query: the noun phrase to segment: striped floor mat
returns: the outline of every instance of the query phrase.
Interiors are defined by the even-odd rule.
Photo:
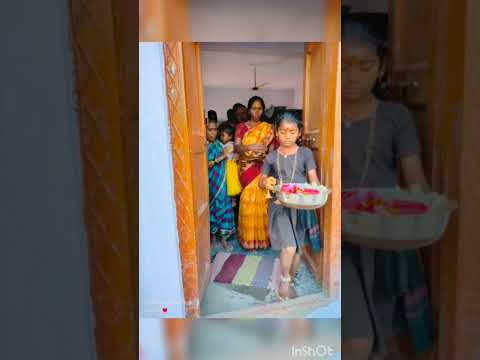
[[[278,258],[271,256],[265,256],[238,254],[232,253],[218,252],[212,265],[211,281],[224,284],[240,285],[260,288],[273,289],[277,289],[280,276],[280,266]]]

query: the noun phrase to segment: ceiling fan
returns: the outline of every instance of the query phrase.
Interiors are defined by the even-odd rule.
[[[270,84],[269,82],[265,82],[257,85],[256,72],[256,66],[254,66],[254,85],[251,89],[251,90],[256,91],[260,89],[265,87]]]

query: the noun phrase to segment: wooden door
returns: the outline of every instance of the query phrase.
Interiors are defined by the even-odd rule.
[[[197,239],[197,257],[199,262],[200,296],[208,284],[207,282],[210,266],[209,208],[208,178],[207,161],[206,132],[204,122],[203,87],[201,72],[200,43],[182,43],[185,86],[190,145],[190,157],[192,165],[193,204],[196,212],[195,221],[195,231]]]
[[[210,265],[208,186],[205,129],[204,130],[202,87],[199,44],[195,43],[167,42],[164,48],[166,72],[167,93],[173,156],[175,197],[177,213],[177,222],[185,299],[187,316],[200,316],[200,301],[208,280]]]
[[[420,3],[413,1],[396,1],[391,2],[390,27],[391,61],[389,72],[390,89],[392,100],[401,102],[409,108],[415,119],[423,149],[422,155],[426,173],[430,182],[432,179],[434,128],[431,103],[432,95],[432,78],[433,62],[432,53],[434,45],[434,18],[433,5],[436,1],[428,0]]]
[[[138,134],[137,72],[125,71],[138,66],[130,48],[124,46],[131,35],[118,29],[129,28],[129,17],[121,15],[131,12],[130,5],[107,1],[100,4],[89,1],[82,2],[70,1],[70,17],[72,50],[75,64],[76,106],[78,117],[81,143],[84,204],[84,217],[87,233],[89,253],[90,287],[95,323],[95,338],[97,359],[131,359],[137,356],[138,272],[137,254],[138,250]]]
[[[475,189],[465,187],[472,175],[467,169],[461,167],[462,161],[473,161],[472,152],[475,145],[465,128],[473,119],[468,117],[465,96],[466,82],[473,72],[465,67],[466,42],[467,28],[473,36],[475,26],[473,21],[466,28],[466,1],[441,0],[437,1],[393,0],[391,10],[391,31],[392,57],[391,78],[398,97],[412,112],[423,146],[423,160],[427,176],[433,190],[459,202],[460,208],[452,217],[444,237],[435,245],[423,250],[433,309],[436,344],[434,353],[430,354],[430,359],[466,359],[465,354],[473,354],[476,345],[461,333],[478,333],[473,305],[469,305],[468,301],[480,303],[478,292],[474,294],[476,280],[471,276],[472,282],[463,281],[474,273],[475,261],[468,250],[478,248],[478,242],[466,234],[475,232],[473,226],[469,229],[467,223],[473,225],[473,219],[468,220],[470,212],[464,210],[474,206]]]
[[[304,111],[305,131],[304,136],[306,143],[313,151],[319,167],[318,173],[321,183],[330,188],[332,192],[326,206],[319,211],[320,220],[324,244],[323,253],[314,257],[315,264],[318,268],[317,274],[321,279],[328,296],[335,297],[338,293],[340,282],[340,195],[341,191],[340,166],[340,89],[339,42],[333,43],[307,43],[305,51]]]

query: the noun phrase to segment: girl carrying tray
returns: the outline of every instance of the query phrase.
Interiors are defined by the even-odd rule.
[[[306,183],[319,184],[314,158],[310,149],[296,145],[301,134],[299,121],[288,112],[280,116],[276,124],[276,134],[280,145],[278,149],[268,154],[261,170],[260,187],[274,192],[276,183]],[[277,296],[282,300],[296,297],[292,284],[292,278],[294,277],[300,263],[301,250],[304,245],[307,231],[311,225],[308,221],[312,211],[302,210],[286,207],[275,200],[271,199],[268,210],[268,227],[271,245],[273,249],[280,250],[281,280]]]

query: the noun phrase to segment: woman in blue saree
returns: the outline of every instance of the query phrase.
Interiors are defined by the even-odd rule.
[[[227,155],[224,152],[223,144],[217,139],[217,123],[214,121],[208,121],[207,126],[208,156],[209,203],[210,209],[210,229],[211,239],[214,243],[218,235],[222,244],[225,249],[231,251],[233,247],[226,242],[235,232],[235,226],[234,213],[231,200],[227,193],[226,170],[226,159]]]

